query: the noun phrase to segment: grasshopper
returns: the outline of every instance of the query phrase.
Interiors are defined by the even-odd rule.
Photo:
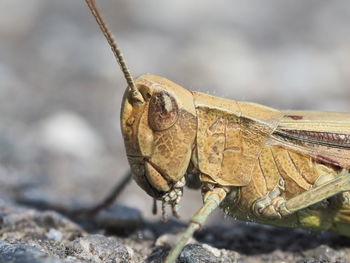
[[[288,227],[297,227],[320,231],[329,230],[350,237],[350,113],[338,113],[307,111],[281,111],[258,104],[225,99],[186,89],[160,76],[145,74],[134,80],[117,45],[97,9],[93,0],[85,0],[114,52],[128,85],[124,95],[121,110],[121,125],[127,156],[134,179],[143,190],[156,200],[162,200],[163,216],[166,205],[170,206],[175,216],[185,186],[199,185],[203,198],[203,205],[192,217],[187,228],[176,245],[170,252],[165,262],[174,262],[190,237],[202,226],[213,210],[220,206],[227,214],[242,220]]]

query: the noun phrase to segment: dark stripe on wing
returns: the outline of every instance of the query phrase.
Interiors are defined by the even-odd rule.
[[[286,141],[298,142],[303,143],[307,143],[315,145],[322,145],[332,147],[350,149],[350,135],[337,133],[325,132],[312,131],[304,130],[296,130],[278,129],[272,134]]]

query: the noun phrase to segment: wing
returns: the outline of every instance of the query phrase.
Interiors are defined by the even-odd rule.
[[[341,167],[350,169],[350,113],[317,112],[315,111],[285,111],[284,115],[276,129],[267,143],[270,144],[280,144],[286,147],[292,148],[297,151],[305,152],[309,154],[319,161],[327,163]]]

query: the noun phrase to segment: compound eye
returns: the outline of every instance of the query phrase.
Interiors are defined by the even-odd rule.
[[[153,94],[150,100],[148,115],[148,120],[150,128],[155,131],[162,131],[168,129],[174,125],[177,120],[178,116],[178,106],[173,96],[168,93],[164,91],[160,91]]]

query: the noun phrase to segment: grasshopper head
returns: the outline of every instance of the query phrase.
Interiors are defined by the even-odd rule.
[[[162,199],[163,205],[170,202],[174,213],[177,204],[181,197],[184,184],[184,175],[189,164],[196,134],[197,122],[194,104],[191,92],[166,79],[152,75],[144,75],[134,80],[115,40],[99,12],[94,0],[86,0],[87,5],[108,42],[113,52],[128,85],[123,100],[121,112],[121,126],[128,158],[134,178],[138,184],[150,195],[156,199]]]
[[[189,165],[196,134],[197,122],[194,103],[191,92],[166,79],[153,75],[146,74],[141,76],[135,80],[135,87],[143,97],[135,101],[132,97],[131,90],[127,89],[124,95],[121,113],[121,127],[129,163],[135,180],[139,186],[151,196],[173,205],[179,201],[184,183],[184,175]]]

